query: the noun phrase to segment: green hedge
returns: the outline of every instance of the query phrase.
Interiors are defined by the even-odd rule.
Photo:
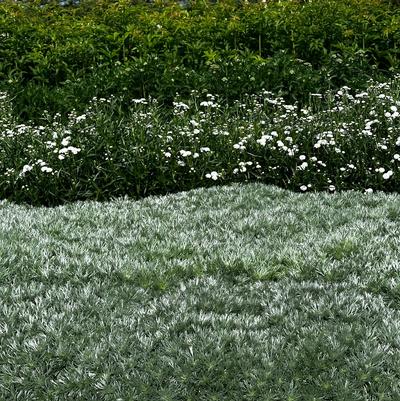
[[[78,6],[61,7],[54,3],[41,6],[37,2],[21,3],[6,1],[0,4],[0,88],[8,91],[14,100],[15,112],[25,119],[38,118],[44,110],[65,112],[73,107],[82,111],[92,97],[114,95],[130,97],[152,96],[169,103],[176,92],[187,97],[192,89],[209,90],[231,100],[239,97],[245,92],[255,92],[263,88],[283,93],[290,100],[305,101],[310,91],[323,91],[346,84],[361,88],[369,77],[389,73],[399,67],[400,21],[400,9],[389,2],[377,0],[315,0],[311,2],[287,1],[248,4],[226,1],[213,4],[192,1],[186,10],[174,3],[134,4],[129,1],[84,1]]]

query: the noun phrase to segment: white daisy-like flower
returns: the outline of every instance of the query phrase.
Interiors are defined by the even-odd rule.
[[[76,123],[78,123],[82,121],[86,120],[86,115],[84,114],[82,115],[81,115],[77,117],[76,118]]]
[[[139,99],[132,99],[132,102],[138,104],[147,104],[147,102],[145,98],[141,98]]]
[[[27,172],[32,170],[33,168],[33,166],[29,165],[24,165],[22,171],[23,175],[24,174]]]
[[[220,175],[215,171],[210,172],[212,173],[207,173],[206,175],[206,179],[207,178],[211,179],[215,181],[219,178]]]
[[[181,150],[179,151],[181,152],[179,152],[182,157],[187,157],[191,155],[192,153],[191,151]]]
[[[200,104],[200,106],[208,107],[211,106],[215,106],[214,102],[210,101],[202,101]]]
[[[382,177],[384,177],[382,178],[386,180],[388,179],[393,175],[393,171],[389,170],[385,173],[384,173]]]
[[[71,138],[72,137],[68,136],[62,139],[64,140],[61,141],[61,145],[64,146],[68,146],[70,142]]]
[[[68,150],[69,151],[75,155],[81,151],[81,149],[76,147],[70,146],[67,148]]]

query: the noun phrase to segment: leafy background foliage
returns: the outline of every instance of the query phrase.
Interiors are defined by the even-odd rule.
[[[174,3],[158,2],[151,4],[133,3],[129,1],[84,1],[78,6],[61,7],[52,1],[42,7],[38,2],[18,3],[7,1],[0,5],[0,60],[0,77],[2,88],[10,93],[14,99],[16,113],[24,120],[38,118],[44,109],[55,112],[65,112],[74,108],[83,109],[93,96],[122,95],[129,97],[153,96],[168,104],[176,92],[187,96],[192,89],[213,91],[229,100],[235,99],[244,92],[254,92],[264,88],[277,92],[281,91],[291,100],[306,101],[309,91],[321,91],[345,84],[362,87],[368,77],[381,75],[398,68],[400,9],[386,1],[376,0],[320,0],[309,2],[288,1],[249,4],[227,1],[211,4],[194,0],[186,9]]]

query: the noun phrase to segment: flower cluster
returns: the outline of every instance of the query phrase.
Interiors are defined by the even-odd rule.
[[[312,95],[310,105],[301,107],[286,103],[283,98],[266,91],[256,95],[249,95],[231,104],[224,103],[215,95],[194,93],[191,99],[176,99],[169,114],[153,99],[132,99],[130,113],[117,118],[118,98],[93,99],[85,112],[78,115],[74,110],[67,116],[47,116],[47,122],[42,125],[17,124],[12,116],[10,100],[6,94],[0,94],[0,197],[11,192],[10,187],[22,191],[37,189],[37,193],[46,193],[42,180],[55,183],[51,190],[57,192],[59,180],[63,179],[63,192],[81,185],[85,193],[100,193],[111,188],[116,193],[128,192],[141,197],[150,186],[153,192],[188,189],[201,185],[239,181],[259,180],[303,192],[324,190],[331,193],[339,190],[356,189],[369,193],[378,190],[396,190],[400,182],[400,96],[399,76],[386,83],[370,82],[368,87],[358,92],[345,87],[336,92]],[[100,185],[97,180],[101,173],[105,177]]]

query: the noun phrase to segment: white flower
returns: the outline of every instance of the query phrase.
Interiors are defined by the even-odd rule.
[[[30,165],[24,165],[22,171],[23,175],[24,174],[29,171],[30,171],[34,168]]]
[[[171,153],[169,152],[165,152],[164,155],[165,157],[170,158],[171,157]]]
[[[61,141],[61,145],[64,146],[68,146],[70,142],[71,138],[72,137],[68,136],[62,139],[64,140]]]
[[[304,155],[300,155],[299,157],[300,158],[298,159],[302,161],[306,159],[306,156]]]
[[[175,112],[179,114],[183,113],[188,110],[189,110],[190,107],[186,104],[182,102],[173,102],[174,108],[175,108]]]
[[[211,173],[207,173],[206,175],[206,179],[207,178],[214,180],[214,181],[218,179],[219,175],[216,171],[212,171]]]
[[[366,194],[373,193],[373,189],[372,188],[368,188],[364,190],[366,191],[365,192]]]
[[[329,188],[330,191],[334,192],[336,189],[334,185],[330,185]]]
[[[68,150],[69,151],[75,155],[76,154],[80,152],[81,150],[80,148],[72,147],[74,146],[70,146],[67,148]]]
[[[210,152],[210,148],[208,147],[201,147],[200,150],[200,152]]]
[[[268,139],[269,140],[273,138],[269,135],[263,135],[261,138],[256,140],[256,142],[260,144],[261,146],[265,146]]]
[[[384,177],[382,178],[386,180],[388,179],[393,175],[393,171],[389,170],[385,173],[384,173],[382,177]]]
[[[138,99],[132,99],[132,103],[133,102],[137,104],[147,104],[147,102],[145,98],[142,98]],[[174,105],[175,107],[175,102]]]
[[[400,160],[400,155],[398,154],[396,154],[392,157],[396,160]]]
[[[299,166],[298,167],[299,170],[304,170],[308,167],[308,163],[307,162],[304,162]]]
[[[193,152],[193,158],[198,158],[199,157],[199,153],[195,152],[194,154]]]
[[[233,145],[233,146],[234,149],[243,150],[247,148],[242,144],[244,143],[240,142],[238,143]]]
[[[215,104],[211,101],[202,101],[200,104],[200,106],[208,107],[209,106],[214,106]]]
[[[80,123],[79,122],[84,120],[86,119],[86,115],[84,113],[83,115],[76,117],[76,123]]]
[[[301,187],[300,185],[300,190],[304,192],[305,191],[307,191],[308,187],[306,185],[302,185]]]
[[[41,171],[44,172],[49,173],[53,171],[53,169],[49,167],[45,166],[43,166],[42,168],[41,166]]]
[[[191,155],[192,153],[191,151],[181,150],[179,151],[181,152],[179,152],[182,157],[187,157]]]
[[[51,149],[56,146],[56,143],[51,141],[46,141],[46,143],[47,147]]]

